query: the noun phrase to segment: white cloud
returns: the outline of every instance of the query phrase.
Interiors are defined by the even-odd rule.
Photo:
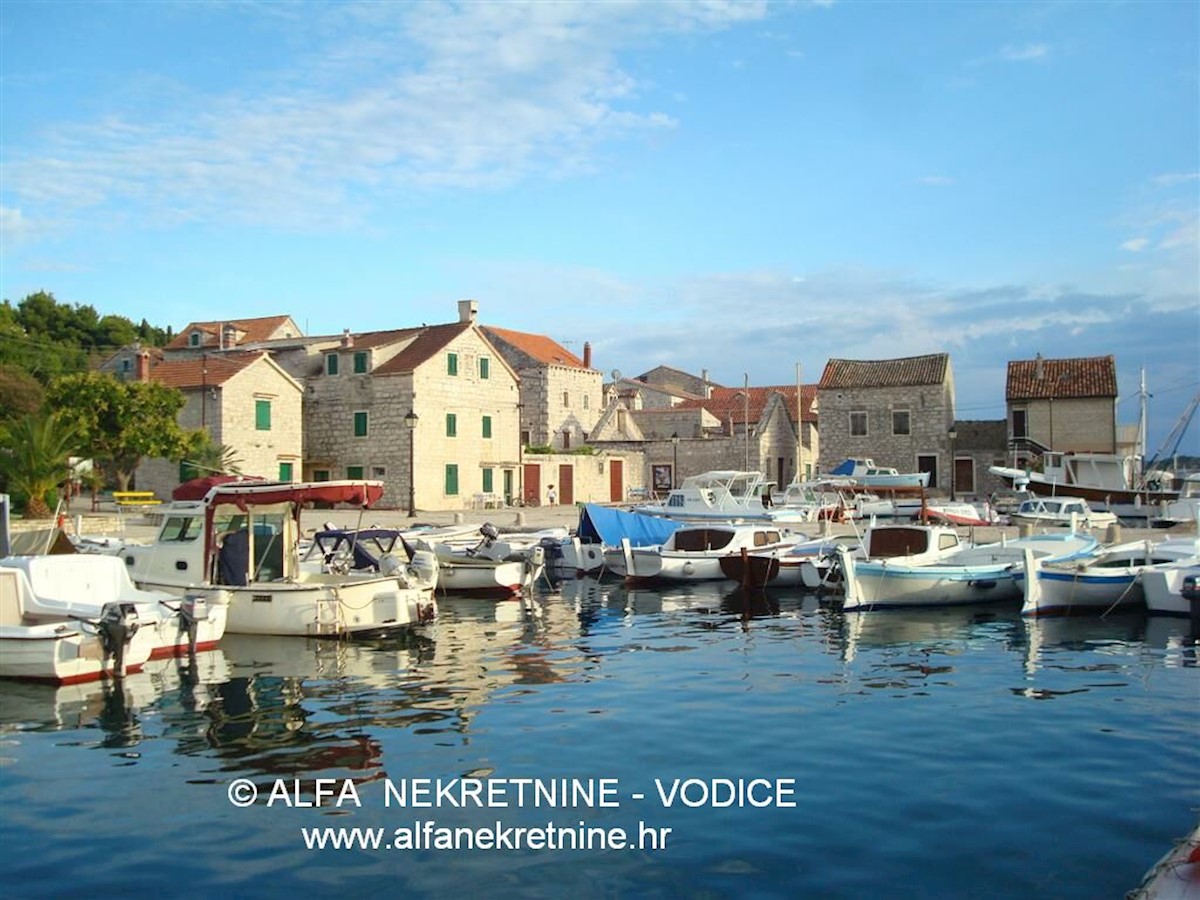
[[[1006,45],[999,50],[999,59],[1008,62],[1024,62],[1040,60],[1045,58],[1049,55],[1050,49],[1048,45],[1039,43],[1031,43],[1020,46]]]
[[[1134,238],[1123,243],[1119,246],[1123,250],[1136,253],[1140,252],[1146,248],[1150,243],[1149,239],[1145,238]]]
[[[1154,184],[1161,187],[1173,187],[1195,181],[1200,180],[1200,173],[1193,172],[1191,173],[1169,173],[1156,176],[1151,179]]]

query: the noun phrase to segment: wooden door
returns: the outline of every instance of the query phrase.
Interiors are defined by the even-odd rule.
[[[954,492],[959,495],[975,493],[975,471],[973,458],[967,457],[957,457],[954,461]]]
[[[928,484],[929,489],[938,487],[937,459],[937,455],[917,455],[917,471],[922,473],[926,472],[930,472],[930,478]]]
[[[540,471],[540,464],[524,464],[523,487],[524,494],[523,501],[526,506],[535,506],[540,505],[541,492]]]
[[[573,466],[568,464],[559,464],[559,482],[557,486],[558,503],[565,505],[572,505],[575,503],[573,491]]]
[[[610,478],[610,502],[620,503],[624,501],[624,493],[623,460],[610,460],[609,464]]]

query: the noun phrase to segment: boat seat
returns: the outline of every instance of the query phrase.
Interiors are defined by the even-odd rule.
[[[20,594],[23,588],[21,575],[19,571],[0,567],[0,626],[18,626],[23,624],[22,605],[20,598]]]

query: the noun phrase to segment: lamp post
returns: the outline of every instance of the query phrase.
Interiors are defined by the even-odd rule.
[[[957,435],[956,429],[952,426],[948,432],[950,452],[949,456],[950,476],[950,500],[955,502],[955,442]]]
[[[670,439],[673,447],[672,488],[678,487],[678,482],[677,474],[678,468],[678,447],[680,440],[679,432],[673,432]]]
[[[420,418],[411,408],[404,418],[404,422],[409,431],[410,436],[409,471],[409,502],[408,517],[416,518],[415,501],[415,468],[414,464],[415,454],[415,429]]]

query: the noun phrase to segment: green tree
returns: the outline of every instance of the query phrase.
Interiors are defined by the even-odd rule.
[[[241,460],[234,449],[227,445],[214,443],[209,432],[203,428],[188,433],[189,445],[183,458],[185,467],[190,466],[196,473],[195,477],[203,477],[214,474],[242,475]]]
[[[31,518],[48,518],[53,514],[46,500],[61,482],[69,477],[71,456],[80,448],[79,433],[58,413],[37,412],[18,419],[0,429],[0,475],[6,482],[9,489],[23,501],[25,514]]]
[[[20,368],[0,363],[0,423],[36,412],[43,406],[44,390],[37,380]]]
[[[122,382],[106,374],[92,372],[64,376],[55,380],[47,389],[47,402],[61,411],[64,418],[78,429],[86,453],[102,464],[106,471],[114,477],[120,490],[128,489],[136,468],[144,458],[181,459],[189,448],[189,435],[177,424],[177,416],[185,401],[182,392],[156,382]]]

